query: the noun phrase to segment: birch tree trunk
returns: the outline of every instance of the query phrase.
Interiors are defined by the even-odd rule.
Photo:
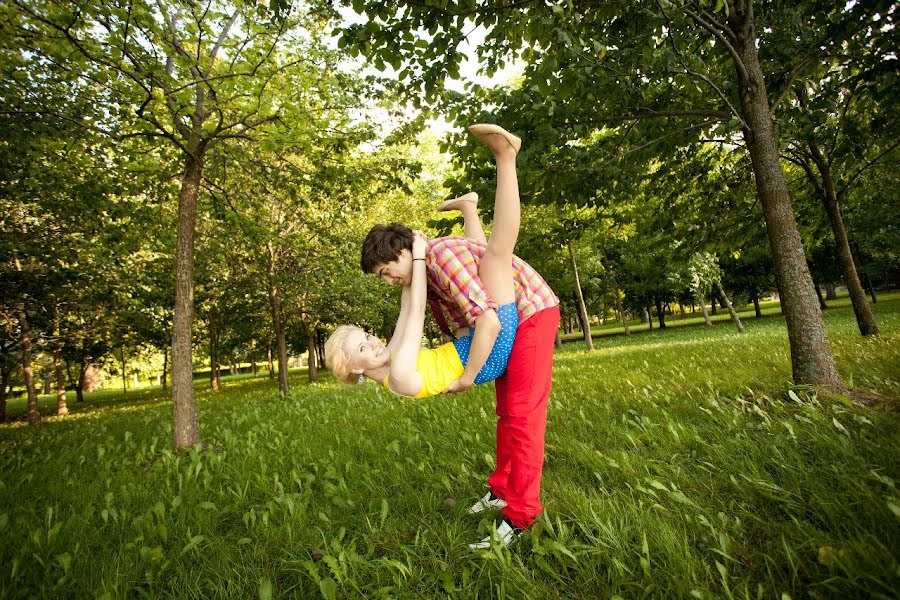
[[[21,359],[23,372],[27,393],[27,409],[28,421],[32,424],[37,422],[40,418],[37,402],[37,395],[34,380],[32,366],[32,344],[30,330],[25,307],[24,302],[20,304],[18,311],[18,317],[20,322],[21,336]]]
[[[63,351],[63,342],[60,331],[60,321],[59,306],[56,302],[54,305],[54,316],[53,329],[54,345],[53,356],[56,380],[57,412],[57,416],[64,416],[68,414],[65,389],[65,378],[63,368],[62,349]]]
[[[616,309],[622,321],[625,335],[630,335],[630,330],[628,322],[627,315],[624,309],[620,290],[614,286],[613,291],[615,297],[616,305]]]
[[[704,319],[704,324],[707,326],[712,326],[712,324],[707,308],[704,296],[703,294],[699,294],[699,301]]]
[[[310,382],[316,382],[318,379],[316,338],[314,329],[304,323],[307,340],[308,352],[308,378]]]
[[[716,285],[722,304],[728,309],[731,319],[735,325],[739,333],[744,333],[744,327],[719,281]]]
[[[591,351],[594,349],[591,334],[590,324],[586,307],[581,287],[579,274],[573,248],[570,241],[568,247],[569,254],[575,278],[575,284],[579,313],[582,324],[584,338],[587,350]]]

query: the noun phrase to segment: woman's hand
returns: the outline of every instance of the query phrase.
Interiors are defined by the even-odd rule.
[[[427,238],[423,232],[416,229],[413,233],[413,240],[412,253],[413,259],[424,258],[427,250]]]
[[[465,391],[474,385],[475,382],[463,375],[459,379],[452,381],[442,393],[445,394],[460,393]]]

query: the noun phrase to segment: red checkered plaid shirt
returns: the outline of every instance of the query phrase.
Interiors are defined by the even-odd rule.
[[[447,325],[453,325],[457,328],[474,326],[476,318],[489,309],[497,310],[497,304],[489,296],[478,276],[478,265],[485,251],[486,244],[461,237],[444,237],[429,240],[426,258],[429,303],[441,328],[448,334],[454,334]],[[558,305],[559,301],[545,280],[529,265],[519,257],[513,256],[513,273],[519,322],[521,323],[539,311]]]

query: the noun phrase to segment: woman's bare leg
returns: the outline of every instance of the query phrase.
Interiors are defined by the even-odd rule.
[[[515,301],[515,292],[513,280],[512,259],[521,221],[520,202],[516,169],[516,157],[518,148],[513,146],[509,138],[501,133],[475,131],[476,126],[472,127],[473,132],[494,154],[497,170],[497,184],[492,232],[479,267],[479,276],[487,291],[499,306]]]
[[[477,209],[477,193],[470,192],[462,196],[441,203],[438,207],[438,211],[447,211],[458,210],[462,215],[464,219],[464,229],[466,238],[485,243],[487,243],[487,241]]]

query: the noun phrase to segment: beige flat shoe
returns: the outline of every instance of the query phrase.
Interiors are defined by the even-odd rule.
[[[478,195],[474,192],[470,192],[468,193],[456,198],[442,202],[437,209],[439,211],[446,211],[461,210],[461,208],[464,203],[471,203],[473,206],[477,206]]]
[[[485,138],[492,134],[497,134],[504,137],[517,153],[520,149],[522,140],[518,137],[510,133],[498,125],[490,124],[476,124],[468,127],[469,131],[477,137],[488,146]]]

